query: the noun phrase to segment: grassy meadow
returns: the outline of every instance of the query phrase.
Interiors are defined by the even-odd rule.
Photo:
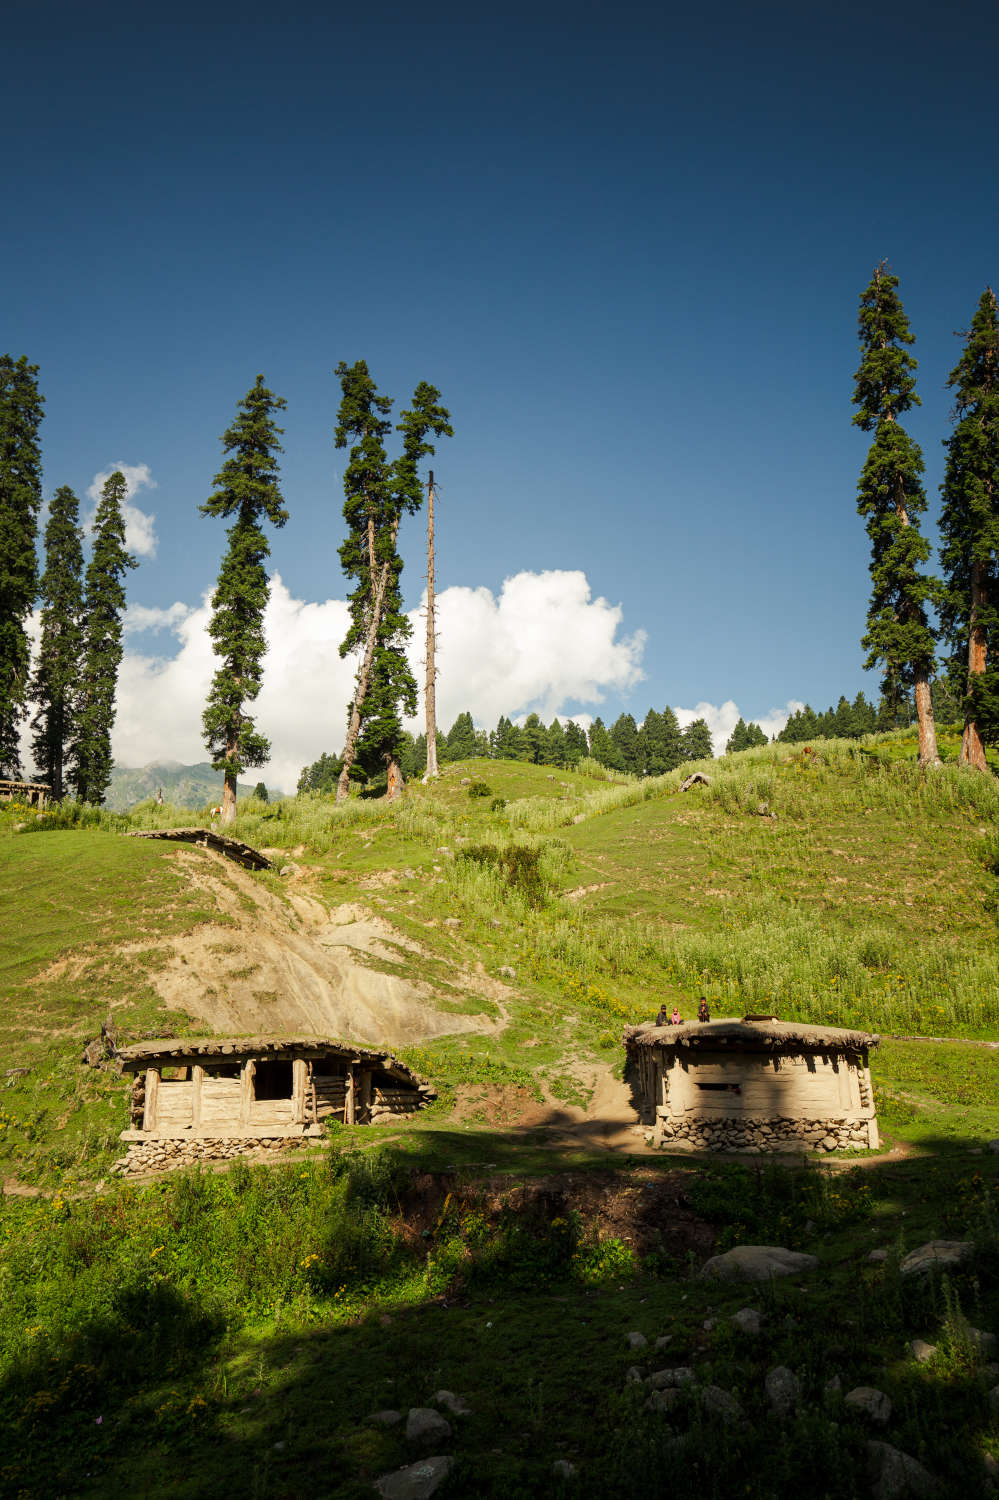
[[[985,1454],[999,1458],[999,1413],[988,1403],[988,1359],[968,1329],[999,1330],[999,1127],[999,1027],[999,781],[959,771],[919,772],[907,735],[769,747],[702,765],[712,784],[678,791],[690,769],[641,781],[494,761],[449,765],[434,786],[413,785],[400,806],[312,797],[241,803],[236,835],[297,868],[249,877],[285,901],[293,885],[330,907],[359,902],[421,945],[387,966],[433,986],[448,1005],[505,1021],[492,1033],[449,1036],[404,1054],[439,1087],[438,1103],[406,1127],[334,1128],[331,1143],[283,1166],[182,1173],[142,1186],[107,1181],[127,1112],[124,1087],[112,1069],[81,1067],[80,1054],[110,1011],[124,1039],[195,1029],[183,1011],[165,1012],[152,983],[167,940],[226,919],[184,874],[173,846],[118,837],[123,829],[199,822],[198,810],[143,804],[128,817],[66,809],[0,812],[0,1030],[8,1063],[0,1105],[0,1165],[9,1189],[0,1203],[0,1495],[102,1495],[122,1484],[138,1495],[373,1496],[372,1478],[416,1458],[399,1428],[370,1421],[373,1411],[423,1405],[441,1387],[469,1402],[446,1448],[456,1461],[441,1496],[630,1496],[640,1478],[667,1466],[677,1497],[867,1496],[867,1438],[883,1437],[933,1470],[945,1496],[985,1493]],[[620,1028],[676,1001],[687,1016],[703,992],[717,1015],[759,1012],[881,1032],[873,1065],[886,1158],[793,1168],[614,1153],[546,1133],[544,1113],[589,1100],[597,1071],[621,1067]],[[694,1272],[709,1250],[741,1243],[781,1243],[819,1256],[819,1271],[762,1289],[704,1283]],[[648,1390],[627,1375],[681,1364],[737,1397],[743,1417],[726,1426],[686,1391],[669,1417],[643,1409]],[[952,1278],[914,1285],[897,1271],[904,1250],[933,1236],[974,1241],[974,1257]],[[873,1432],[827,1384],[882,1388],[894,1403],[889,1427]],[[795,1369],[803,1392],[795,1415],[780,1422],[767,1409],[763,1376],[776,1363]],[[494,1001],[463,993],[458,976],[473,969],[498,982]],[[727,1318],[747,1303],[765,1315],[759,1336],[740,1335]],[[938,1345],[927,1365],[906,1352],[915,1336]],[[578,1468],[571,1481],[552,1474],[559,1459]],[[650,1340],[637,1354],[625,1341],[632,1330]]]

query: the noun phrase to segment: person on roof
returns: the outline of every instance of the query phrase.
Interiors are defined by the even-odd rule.
[[[697,1020],[702,1023],[710,1021],[710,1013],[706,996],[700,998],[697,1015]]]
[[[683,1024],[682,1019],[677,1006],[674,1006],[673,1010],[669,1018],[669,1024],[673,1026],[678,1026]]]
[[[670,1020],[669,1012],[665,1003],[663,1003],[654,1021],[655,1026],[660,1027],[668,1025]]]

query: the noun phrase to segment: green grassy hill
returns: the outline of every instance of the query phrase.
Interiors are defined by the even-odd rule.
[[[368,1420],[379,1408],[424,1406],[443,1387],[471,1406],[442,1447],[456,1462],[443,1496],[627,1496],[666,1466],[678,1497],[868,1496],[871,1430],[826,1384],[879,1386],[894,1403],[889,1427],[872,1431],[928,1466],[945,1496],[985,1493],[984,1453],[999,1455],[999,1419],[972,1326],[999,1333],[999,1105],[999,974],[999,783],[952,767],[921,774],[903,735],[859,745],[771,746],[704,765],[712,784],[680,793],[680,773],[640,783],[482,760],[452,767],[395,808],[357,798],[339,811],[324,797],[241,803],[237,836],[277,852],[295,873],[231,874],[209,854],[117,837],[123,818],[0,815],[0,1024],[8,1072],[0,1116],[3,1174],[40,1196],[6,1196],[0,1211],[0,1410],[6,1422],[0,1492],[100,1495],[123,1483],[143,1494],[373,1495],[372,1478],[417,1457],[399,1429]],[[208,922],[238,924],[255,891],[287,909],[289,932],[301,921],[302,902],[365,907],[417,946],[370,959],[420,983],[491,1030],[444,1038],[405,1054],[438,1083],[440,1101],[412,1126],[335,1130],[332,1146],[291,1166],[184,1175],[148,1186],[93,1187],[118,1152],[125,1093],[113,1070],[81,1068],[79,1054],[110,1009],[124,1039],[196,1028],[179,1003],[165,1011],[156,978]],[[676,1001],[686,1014],[703,992],[717,1015],[757,1011],[879,1030],[885,1037],[873,1063],[887,1158],[855,1168],[828,1160],[806,1172],[606,1151],[580,1114],[621,1063],[620,1028]],[[780,1242],[819,1256],[814,1275],[762,1289],[704,1283],[693,1274],[711,1247]],[[745,1417],[729,1426],[684,1393],[668,1416],[645,1409],[649,1388],[627,1380],[665,1365],[692,1365],[698,1383],[732,1393]],[[898,1272],[903,1251],[931,1236],[973,1242],[972,1256],[948,1283],[906,1281]],[[765,1375],[777,1363],[795,1370],[802,1390],[795,1414],[778,1422],[766,1404]],[[747,1303],[762,1311],[762,1335],[737,1335],[727,1316]],[[187,821],[182,809],[137,807],[131,827]],[[230,887],[226,914],[195,876],[201,864]],[[914,1336],[938,1345],[925,1366],[906,1352]],[[578,1466],[572,1483],[552,1474],[557,1459]]]

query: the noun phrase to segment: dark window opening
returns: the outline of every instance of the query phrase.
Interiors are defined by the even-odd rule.
[[[257,1101],[291,1099],[293,1086],[293,1066],[291,1061],[269,1061],[256,1062],[254,1078],[254,1096]]]
[[[737,1083],[703,1082],[698,1082],[697,1087],[702,1090],[721,1092],[731,1091],[737,1094],[741,1094],[741,1085]]]
[[[240,1078],[241,1066],[237,1063],[230,1064],[215,1064],[205,1068],[205,1077],[212,1079],[236,1079]]]

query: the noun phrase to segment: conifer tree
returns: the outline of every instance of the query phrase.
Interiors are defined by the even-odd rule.
[[[127,497],[127,483],[123,474],[116,470],[106,480],[94,519],[92,556],[85,573],[83,654],[76,713],[76,737],[71,752],[73,764],[68,776],[80,801],[101,804],[111,780],[112,768],[111,733],[115,719],[115,699],[118,671],[122,656],[122,617],[125,607],[124,576],[137,562],[125,549],[125,527],[122,506]]]
[[[448,761],[457,761],[475,757],[478,753],[478,748],[472,715],[468,710],[459,715],[445,737],[446,745],[444,758]]]
[[[262,622],[269,595],[269,577],[263,565],[271,550],[261,524],[266,520],[279,529],[289,519],[279,487],[276,454],[282,450],[273,413],[285,409],[285,401],[268,390],[259,374],[253,387],[238,404],[237,417],[221,438],[226,459],[214,480],[217,489],[199,509],[202,515],[224,518],[234,517],[212,600],[212,617],[209,627],[215,653],[223,662],[214,674],[203,718],[203,737],[214,767],[224,773],[221,822],[230,825],[236,817],[237,777],[245,768],[262,766],[269,757],[270,745],[244,707],[259,695],[266,644]]]
[[[916,518],[927,508],[921,477],[924,467],[920,447],[907,435],[898,418],[912,406],[921,404],[915,392],[916,359],[907,350],[914,340],[897,291],[898,279],[882,261],[860,299],[859,329],[862,358],[855,380],[853,424],[875,435],[858,484],[858,513],[865,517],[872,548],[870,569],[872,584],[866,631],[861,643],[868,650],[865,666],[884,665],[884,679],[914,690],[919,726],[919,764],[939,766],[929,679],[934,665],[935,637],[926,612],[934,597],[934,582],[922,570],[930,554],[930,545],[920,532]]]
[[[705,720],[701,718],[693,721],[682,731],[681,741],[684,760],[713,759],[713,750],[710,730]]]
[[[747,726],[741,716],[740,716],[726,744],[726,755],[746,749],[749,743]]]
[[[986,771],[985,743],[999,741],[999,318],[995,293],[988,287],[979,301],[960,361],[947,380],[956,394],[955,429],[948,440],[940,526],[945,584],[940,619],[953,651],[952,662],[963,656],[967,664],[961,763]]]
[[[623,713],[618,718],[609,731],[612,740],[616,746],[622,767],[627,773],[640,774],[642,769],[637,725],[631,713]]]
[[[50,786],[53,798],[63,798],[67,758],[75,732],[75,697],[81,672],[83,635],[83,565],[82,532],[79,526],[79,501],[71,488],[64,486],[57,490],[51,503],[44,537],[46,564],[40,587],[42,605],[40,643],[30,694],[37,707],[33,723],[32,747],[37,774]]]
[[[344,478],[347,537],[339,550],[344,573],[356,583],[349,597],[351,624],[339,650],[342,656],[362,650],[349,717],[337,801],[347,796],[351,769],[356,759],[369,774],[386,768],[388,798],[398,796],[403,784],[399,753],[402,731],[400,712],[416,713],[416,684],[404,650],[412,629],[402,607],[401,584],[402,561],[396,546],[402,515],[416,513],[424,502],[418,463],[436,451],[426,437],[452,435],[449,416],[435,387],[421,381],[414,393],[411,410],[403,412],[397,428],[403,436],[403,454],[390,464],[384,443],[390,431],[391,398],[380,396],[363,359],[350,366],[341,361],[336,370],[343,391],[335,432],[335,447],[345,448],[353,438]]]
[[[547,737],[543,752],[542,763],[558,767],[565,767],[567,762],[566,735],[562,725],[557,716],[548,729]]]
[[[599,715],[591,724],[589,734],[589,752],[591,757],[606,768],[616,770],[624,769],[617,747]]]
[[[574,720],[569,720],[565,727],[565,739],[566,761],[567,765],[574,766],[589,753],[586,735],[582,727]]]
[[[41,498],[41,454],[38,434],[45,404],[37,388],[38,366],[30,365],[25,357],[0,356],[0,775],[16,778],[20,775],[19,724],[27,701],[30,655],[27,621],[37,593],[37,565],[35,545]]]

